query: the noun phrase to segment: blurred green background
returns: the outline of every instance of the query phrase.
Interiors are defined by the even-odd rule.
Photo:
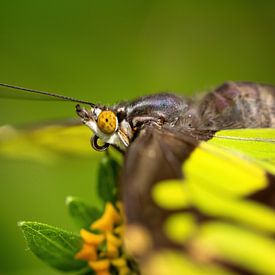
[[[173,91],[184,94],[189,94],[214,87],[227,80],[246,80],[275,83],[275,1],[179,1],[150,0],[130,1],[59,1],[1,0],[0,5],[0,47],[1,65],[0,82],[60,93],[101,103],[111,103],[158,91]],[[90,188],[91,182],[95,180],[99,158],[91,157],[91,159],[62,158],[56,163],[45,165],[33,161],[5,159],[0,160],[1,195],[0,204],[0,274],[59,274],[38,260],[27,250],[21,233],[15,224],[20,220],[33,220],[44,222],[71,230],[75,230],[67,214],[64,200],[67,195],[76,195],[88,199],[92,196]],[[66,117],[75,117],[74,104],[61,102],[34,102],[0,99],[0,124],[20,124]],[[88,140],[86,150],[90,150]]]

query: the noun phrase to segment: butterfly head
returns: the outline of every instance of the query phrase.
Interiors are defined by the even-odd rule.
[[[125,151],[128,146],[133,135],[132,130],[129,123],[122,119],[120,110],[111,109],[105,106],[92,106],[90,110],[82,107],[78,104],[76,106],[76,110],[77,114],[81,117],[83,123],[89,127],[95,135],[91,139],[92,147],[98,151],[103,151],[107,149],[109,145],[112,145],[121,151]]]
[[[161,93],[159,94],[145,96],[129,102],[123,102],[111,107],[92,105],[90,110],[83,108],[78,104],[76,107],[77,114],[82,118],[82,122],[90,128],[94,134],[91,140],[93,148],[99,151],[103,151],[111,145],[123,152],[125,152],[129,145],[145,126],[153,126],[158,128],[167,127],[175,127],[180,116],[184,112],[189,108],[189,102],[182,98],[173,94],[165,93]],[[103,141],[103,145],[100,145],[99,140]]]

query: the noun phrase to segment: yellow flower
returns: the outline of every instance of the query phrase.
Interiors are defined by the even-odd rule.
[[[122,203],[118,202],[116,208],[110,203],[106,203],[105,210],[101,218],[92,223],[90,227],[91,230],[99,230],[100,234],[93,233],[87,230],[83,229],[80,230],[80,234],[84,242],[81,250],[75,255],[76,259],[87,261],[92,270],[94,270],[97,275],[111,275],[110,268],[112,265],[117,270],[119,275],[126,275],[130,274],[130,270],[128,267],[127,260],[123,248],[123,231],[124,233],[123,217],[124,213]]]

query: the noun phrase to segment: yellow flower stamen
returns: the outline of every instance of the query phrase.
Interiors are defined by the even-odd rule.
[[[117,257],[119,256],[119,252],[117,247],[109,243],[107,243],[107,250],[106,254],[108,258],[112,259]]]
[[[80,234],[84,242],[82,249],[76,254],[76,258],[88,261],[88,265],[95,271],[96,275],[111,275],[110,270],[111,265],[117,269],[119,275],[130,275],[130,270],[127,265],[127,261],[122,249],[123,242],[122,240],[124,231],[123,220],[123,208],[122,203],[117,202],[117,209],[110,203],[106,203],[105,210],[101,218],[91,224],[90,228],[93,230],[100,230],[100,234],[93,233],[84,229],[81,229]]]
[[[119,238],[118,238],[111,233],[107,232],[106,234],[107,242],[117,247],[118,247],[122,245],[122,240]]]
[[[116,203],[116,205],[120,213],[124,216],[125,212],[124,210],[124,206],[122,202],[121,203],[120,201]]]
[[[122,226],[119,226],[115,228],[114,228],[113,232],[117,235],[119,235],[121,237],[125,236],[124,235],[124,225],[120,225]]]
[[[127,266],[127,263],[125,259],[123,258],[118,258],[111,261],[111,263],[116,267],[122,267]]]
[[[128,275],[130,274],[130,270],[127,265],[127,262],[125,258],[118,258],[113,260],[112,259],[111,264],[116,267],[119,273],[119,275]]]
[[[81,229],[80,234],[85,243],[87,243],[91,245],[98,245],[104,241],[105,240],[105,236],[102,234],[95,234],[88,231],[84,229]]]
[[[99,270],[108,270],[110,266],[110,261],[107,259],[102,259],[104,260],[93,261],[89,261],[88,263],[90,267],[96,271]]]
[[[122,218],[121,216],[111,203],[107,203],[106,206],[105,211],[101,218],[96,221],[92,224],[90,228],[93,229],[97,229],[103,231],[112,231],[115,225],[121,224],[122,222]]]
[[[130,269],[128,267],[124,267],[122,268],[121,268],[117,271],[119,271],[119,275],[127,275],[131,274]]]
[[[97,253],[96,248],[88,244],[84,243],[82,248],[75,256],[76,259],[81,259],[89,261],[90,260],[96,260],[97,258]]]

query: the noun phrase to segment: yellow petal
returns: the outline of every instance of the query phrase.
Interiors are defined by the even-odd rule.
[[[122,222],[122,218],[121,217],[117,211],[111,203],[107,203],[105,209],[104,213],[101,218],[96,221],[91,225],[91,229],[98,229],[102,231],[112,231],[114,226],[114,224],[119,224]]]
[[[104,235],[100,234],[95,234],[88,231],[84,229],[81,229],[80,234],[84,241],[89,244],[92,245],[97,245],[104,241],[105,237]]]
[[[126,260],[123,258],[119,258],[115,259],[111,261],[112,265],[118,268],[121,267],[125,267],[127,264]]]
[[[126,228],[122,225],[117,227],[113,230],[113,232],[121,237],[125,236],[124,235],[125,229]]]
[[[118,247],[122,245],[122,240],[116,237],[111,233],[108,233],[106,234],[107,240],[108,245],[110,243],[115,246]]]
[[[119,275],[130,275],[131,273],[129,268],[127,267],[121,267],[123,268],[119,268],[119,269],[118,272],[119,270]]]
[[[88,263],[91,268],[95,271],[103,271],[108,270],[110,265],[110,261],[106,259],[102,260],[94,261],[89,261]]]
[[[120,201],[116,203],[117,208],[118,208],[121,215],[124,216],[125,212],[123,203]]]
[[[114,258],[118,257],[119,251],[118,253],[118,248],[112,244],[110,243],[108,243],[107,246],[107,253],[106,253],[108,258]]]
[[[89,260],[96,260],[97,258],[96,248],[90,245],[84,243],[83,247],[82,248],[75,256],[76,259]]]

